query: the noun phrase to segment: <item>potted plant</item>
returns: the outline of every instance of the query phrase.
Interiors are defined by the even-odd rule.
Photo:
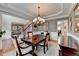
[[[0,37],[2,37],[2,35],[7,31],[1,31],[0,29]]]

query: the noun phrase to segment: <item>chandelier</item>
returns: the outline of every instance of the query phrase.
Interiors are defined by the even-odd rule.
[[[35,17],[33,21],[34,27],[36,27],[42,25],[45,23],[45,19],[41,18],[40,15],[40,6],[38,6],[38,16],[36,18]]]

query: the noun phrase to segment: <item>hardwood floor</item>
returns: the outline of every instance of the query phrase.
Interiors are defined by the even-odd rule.
[[[4,55],[3,54],[3,50],[1,48],[0,50],[0,56]]]
[[[40,46],[41,49],[39,53],[39,51],[37,51],[38,56],[52,56],[56,55],[54,56],[58,55],[58,50],[56,49],[58,49],[57,45],[58,47],[57,41],[53,40],[52,40],[50,41],[49,42],[49,49],[45,55],[43,54],[43,50]],[[8,54],[9,56],[9,51],[11,55],[13,53],[14,55],[15,51],[15,47],[14,49],[12,43],[9,38],[8,40],[4,40],[5,43],[4,44],[7,44],[7,47],[5,46],[4,47],[3,51],[4,50],[3,56],[4,55]],[[8,47],[9,46],[10,44],[10,47]],[[14,54],[13,52],[14,50]],[[5,41],[6,41],[7,42],[5,42]],[[56,53],[56,51],[57,51],[57,52]]]
[[[46,53],[45,55],[41,52],[44,52],[42,50],[38,53],[38,50],[37,52],[40,57],[41,56],[58,56],[59,52],[59,47],[57,46],[59,46],[57,42],[58,41],[52,40],[50,40],[49,43],[49,49]],[[7,40],[3,40],[3,50],[4,51],[0,50],[0,55],[3,55],[1,54],[5,55],[10,52],[12,53],[10,54],[15,53],[15,49],[12,43],[11,39],[5,39]],[[79,47],[76,47],[75,43],[73,47],[73,48],[77,49]],[[68,41],[64,40],[65,41],[67,42]],[[8,55],[10,55],[9,53]],[[15,54],[14,56],[16,56]],[[64,45],[65,45],[65,44],[64,43]]]

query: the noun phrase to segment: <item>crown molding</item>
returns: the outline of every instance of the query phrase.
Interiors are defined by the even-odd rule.
[[[8,9],[5,5],[0,5],[0,12],[7,14],[8,14],[18,17],[29,20],[32,20],[34,17],[35,16],[28,14],[30,13],[26,13],[19,9],[10,5],[8,5]],[[70,15],[73,8],[74,8],[75,2],[74,5],[71,5],[70,10],[69,9],[68,14],[60,16],[58,16],[56,15],[60,15],[63,11],[63,5],[61,5],[61,11],[55,14],[53,14],[48,16],[42,17],[45,18],[47,20],[52,20],[60,18],[60,19],[65,17],[69,17],[69,15]],[[55,16],[57,16],[57,17],[53,17]],[[27,17],[26,18],[26,16],[27,16]],[[29,18],[30,16],[30,19]]]
[[[50,20],[54,20],[61,19],[61,20],[68,17],[70,15],[65,15],[65,16],[53,17],[47,19],[45,19],[49,21]]]
[[[13,10],[20,13],[26,15],[24,16],[35,17],[27,12],[26,14],[24,11],[23,11],[15,7],[8,4],[8,7]]]
[[[9,8],[2,6],[4,5],[0,5],[0,13],[5,14],[11,15],[17,17],[25,19],[30,20],[29,17],[31,18],[32,18],[34,17],[30,17],[31,16],[27,17],[25,17],[27,16],[22,13],[20,13],[12,9],[7,9]]]
[[[60,16],[54,17],[50,17],[45,20],[50,20],[61,19],[65,17],[69,17],[74,8],[75,8],[76,4],[75,2],[74,4],[72,4],[68,12],[68,14]]]
[[[55,14],[54,14],[47,16],[42,17],[44,18],[48,18],[56,16],[62,13],[63,11],[63,4],[61,4],[61,10]]]
[[[68,16],[70,16],[74,9],[77,4],[78,3],[76,3],[72,4],[72,6],[70,8],[69,13],[68,11]]]
[[[14,7],[8,6],[8,7],[2,4],[0,4],[0,13],[5,14],[11,15],[17,17],[23,18],[23,19],[31,20],[33,18],[35,18],[29,15],[24,13],[24,12],[16,10],[16,8]],[[11,8],[10,9],[10,7],[11,7]],[[29,17],[26,17],[27,16]],[[29,18],[30,16],[30,19]]]

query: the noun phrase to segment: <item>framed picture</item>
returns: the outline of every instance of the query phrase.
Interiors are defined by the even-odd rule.
[[[11,26],[12,31],[12,35],[17,35],[21,34],[22,31],[23,33],[23,25],[17,24],[12,24],[12,28]]]

